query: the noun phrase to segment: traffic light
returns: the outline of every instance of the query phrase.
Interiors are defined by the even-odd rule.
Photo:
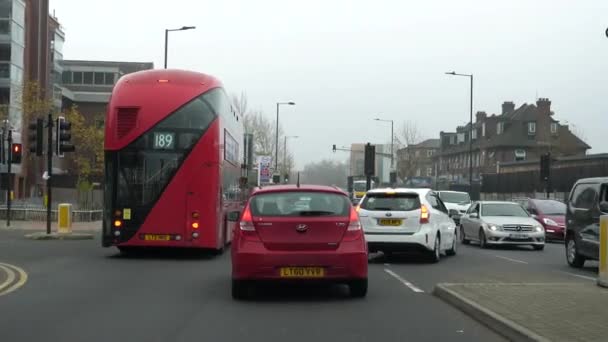
[[[29,140],[29,151],[36,154],[37,156],[41,156],[43,153],[43,119],[37,119],[35,123],[30,123],[28,127],[29,131],[28,142]]]
[[[333,152],[336,152],[337,149],[336,144],[333,144],[333,149],[332,147]]]
[[[58,157],[63,157],[65,152],[75,152],[75,146],[70,143],[71,139],[71,123],[67,121],[64,117],[58,117],[56,127],[56,153]]]
[[[540,160],[540,179],[541,181],[545,181],[549,179],[550,175],[551,163],[551,155],[549,154],[542,154]]]
[[[14,164],[20,164],[22,160],[22,144],[20,143],[13,143],[11,147],[11,163]]]
[[[367,143],[365,146],[364,159],[364,174],[367,175],[374,175],[375,171],[375,146],[370,144],[371,143]]]
[[[285,184],[289,183],[289,174],[284,174],[284,183],[287,183]]]

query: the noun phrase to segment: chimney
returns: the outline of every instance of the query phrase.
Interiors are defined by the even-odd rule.
[[[505,101],[502,105],[502,114],[504,114],[512,112],[515,110],[515,105],[513,102],[509,101]]]
[[[547,98],[539,98],[536,103],[538,110],[538,114],[545,115],[552,115],[551,110],[551,101]]]
[[[476,114],[476,122],[480,122],[484,121],[487,117],[487,116],[486,112],[482,111],[478,111]]]

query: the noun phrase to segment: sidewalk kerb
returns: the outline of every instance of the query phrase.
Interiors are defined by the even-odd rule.
[[[451,284],[440,283],[436,285],[433,291],[434,295],[469,315],[483,324],[512,341],[526,341],[549,342],[550,340],[541,336],[526,328],[488,309],[465,297],[453,290],[449,288]]]
[[[87,233],[58,233],[54,232],[50,234],[46,234],[46,232],[37,232],[33,233],[27,234],[25,236],[26,239],[39,240],[90,240],[94,239],[94,235]]]

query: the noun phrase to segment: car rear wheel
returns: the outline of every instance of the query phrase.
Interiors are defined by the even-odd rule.
[[[533,245],[534,250],[541,251],[544,249],[544,245]]]
[[[479,232],[479,239],[480,247],[484,249],[488,247],[486,237],[484,232],[483,229],[480,229]]]
[[[568,264],[572,267],[579,268],[583,267],[585,262],[585,258],[580,254],[579,255],[578,246],[575,240],[572,236],[568,236],[566,240],[566,255]]]
[[[450,249],[446,250],[446,255],[451,256],[457,255],[456,254],[456,248],[457,243],[456,241],[456,237],[454,237],[453,240],[452,245]]]
[[[242,280],[237,280],[233,279],[232,282],[232,295],[233,299],[240,300],[244,300],[248,298],[250,293],[250,287],[248,283],[246,281]]]
[[[368,287],[368,280],[366,279],[358,279],[360,280],[355,280],[351,281],[348,285],[349,286],[350,296],[354,298],[362,298],[366,296]]]
[[[467,239],[464,230],[464,228],[461,224],[460,229],[460,240],[464,245],[469,244],[470,240]]]
[[[440,261],[441,256],[441,252],[440,248],[441,244],[441,239],[439,234],[437,234],[435,240],[434,247],[430,254],[430,260],[432,263],[436,263]]]

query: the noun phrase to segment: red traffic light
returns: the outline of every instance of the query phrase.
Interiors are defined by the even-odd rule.
[[[15,153],[19,153],[21,150],[21,144],[13,144],[13,152]]]

